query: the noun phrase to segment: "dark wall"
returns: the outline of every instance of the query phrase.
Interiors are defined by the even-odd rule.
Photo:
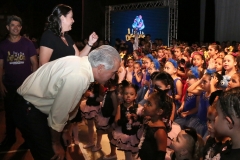
[[[83,23],[82,38],[88,38],[90,34],[94,31],[98,34],[99,38],[100,39],[104,39],[104,35],[105,29],[104,31],[105,24],[105,20],[104,22],[105,16],[105,8],[104,4],[105,2],[97,0],[83,0]]]
[[[177,39],[186,41],[191,42],[199,41],[200,37],[200,0],[179,0],[178,6],[178,35]]]
[[[70,5],[73,9],[75,23],[73,24],[72,31],[69,33],[72,37],[75,40],[83,38],[88,38],[89,34],[94,30],[99,35],[100,39],[104,38],[105,26],[105,6],[122,4],[131,3],[144,2],[147,0],[38,0],[0,0],[0,15],[1,13],[1,7],[8,3],[8,8],[14,8],[7,13],[3,13],[6,15],[16,14],[22,17],[23,21],[23,32],[28,32],[33,35],[39,37],[41,36],[43,31],[47,16],[50,15],[52,10],[54,6],[60,3]],[[178,39],[182,40],[191,41],[198,41],[200,38],[200,0],[179,0],[178,23]]]
[[[58,4],[62,3],[71,6],[73,10],[75,23],[73,24],[72,29],[69,34],[74,38],[72,39],[77,39],[77,37],[81,37],[82,23],[82,14],[81,10],[82,6],[82,1],[80,0],[26,0],[0,0],[1,1],[0,6],[0,14],[5,16],[4,17],[4,22],[6,21],[6,17],[9,15],[16,15],[21,17],[23,21],[23,23],[22,34],[27,32],[28,33],[33,36],[40,38],[43,32],[47,17],[51,14],[52,9]],[[7,30],[3,31],[7,33]],[[1,25],[5,25],[5,22],[4,24],[0,24]]]

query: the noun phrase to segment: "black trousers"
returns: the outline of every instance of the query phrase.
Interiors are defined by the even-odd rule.
[[[14,113],[16,109],[16,105],[15,100],[16,96],[18,96],[16,92],[16,91],[18,87],[12,86],[5,86],[7,90],[6,94],[4,98],[4,103],[5,115],[6,131],[6,136],[10,138],[11,139],[16,139],[16,134],[15,136],[16,130],[16,125],[14,121],[14,117],[13,113]]]
[[[47,115],[41,112],[34,106],[30,103],[26,101],[20,96],[19,96],[16,101],[17,101],[17,107],[15,114],[14,119],[18,127],[25,139],[30,149],[32,155],[35,160],[49,160],[54,156],[54,152],[52,148],[50,128],[49,128],[47,120]]]

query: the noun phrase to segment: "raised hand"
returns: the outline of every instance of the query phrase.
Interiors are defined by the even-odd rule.
[[[89,42],[88,40],[89,45],[93,45],[98,39],[98,35],[94,32],[89,36]]]

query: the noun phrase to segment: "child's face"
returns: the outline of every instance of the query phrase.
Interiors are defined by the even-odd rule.
[[[223,65],[225,66],[223,66],[226,71],[228,71],[234,68],[236,64],[236,63],[232,55],[226,55],[224,58],[224,64]]]
[[[174,151],[176,155],[176,157],[181,157],[180,154],[181,156],[181,152],[185,150],[185,151],[188,150],[189,146],[189,141],[194,141],[189,138],[191,138],[190,135],[189,135],[183,130],[181,130],[176,138],[173,139],[171,144],[170,146]],[[180,159],[182,158],[177,158]]]
[[[223,136],[230,136],[226,133],[229,129],[228,127],[229,123],[226,119],[226,117],[223,113],[219,105],[220,105],[218,101],[218,103],[216,108],[217,112],[217,115],[215,119],[215,121],[214,128],[217,133]]]
[[[216,115],[216,114],[211,112],[210,114],[208,111],[207,118],[207,122],[208,132],[211,137],[215,137],[216,136],[214,126]]]
[[[152,117],[156,115],[157,111],[157,109],[154,99],[150,96],[147,100],[147,101],[144,105],[144,106],[143,110],[144,116],[148,116]]]
[[[144,61],[146,69],[147,68],[149,68],[151,64],[151,60],[149,58],[145,58]]]
[[[133,55],[134,59],[137,60],[138,58],[138,56],[136,52],[134,50]]]
[[[161,80],[155,80],[154,82],[155,86],[162,90],[166,90],[170,88],[164,84]]]
[[[209,57],[210,55],[211,57],[217,54],[219,52],[216,50],[210,45],[208,48]]]
[[[177,58],[181,57],[182,54],[179,48],[178,48],[176,49],[175,50],[174,54],[176,57]]]
[[[166,62],[166,63],[164,67],[164,71],[170,74],[170,75],[174,75],[175,74],[177,70],[171,62]]]
[[[150,76],[153,72],[157,71],[154,66],[154,64],[152,64],[148,69],[149,74],[150,72]]]
[[[235,88],[235,87],[239,87],[240,85],[240,80],[238,75],[236,74],[232,75],[232,76],[229,82],[228,83],[228,89]]]
[[[201,55],[196,54],[195,56],[194,54],[193,61],[193,65],[198,67],[202,67],[202,66],[204,62]]]
[[[123,97],[126,104],[127,103],[128,104],[133,103],[137,96],[135,89],[131,87],[128,87],[124,89]]]
[[[133,60],[128,60],[128,64],[127,62],[128,67],[133,67],[134,60],[133,62]]]
[[[141,68],[140,64],[139,63],[135,63],[134,66],[134,72],[136,73],[140,72]]]
[[[158,50],[158,54],[157,52],[159,58],[162,58],[164,54],[163,51],[164,50]]]
[[[187,80],[188,87],[189,86],[190,86],[195,83],[198,79],[191,77],[190,76]]]
[[[210,87],[210,76],[208,75],[204,75],[204,78],[203,76],[201,86],[204,91],[209,91]]]
[[[223,64],[223,60],[221,58],[217,58],[215,62],[215,68],[217,72],[220,71],[222,71]]]
[[[118,95],[118,100],[121,104],[123,101],[123,92],[122,88],[120,89],[119,89],[118,93],[117,97]]]
[[[225,56],[224,52],[220,52],[219,55],[220,58],[224,58]]]
[[[189,53],[187,52],[187,48],[184,49],[184,54],[183,52],[184,56],[189,57]]]

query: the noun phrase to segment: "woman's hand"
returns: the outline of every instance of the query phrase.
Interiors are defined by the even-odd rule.
[[[89,40],[88,43],[89,45],[93,45],[98,39],[98,35],[94,32],[89,36]]]

